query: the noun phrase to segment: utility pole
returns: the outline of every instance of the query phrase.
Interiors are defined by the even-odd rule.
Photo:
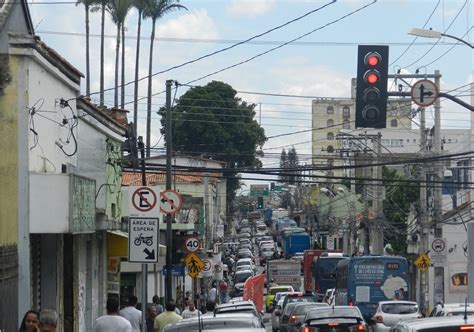
[[[427,195],[426,168],[424,163],[421,163],[420,186],[420,202],[419,211],[421,231],[420,240],[420,254],[425,254],[428,252],[429,244],[429,237],[430,223],[427,214]],[[428,287],[429,283],[429,273],[419,271],[420,279],[419,303],[425,314],[428,313],[429,305],[429,291]],[[426,146],[427,142],[425,125],[426,121],[425,116],[425,108],[420,108],[420,146],[421,160],[426,156]]]
[[[364,208],[364,215],[363,219],[364,225],[364,255],[369,255],[370,253],[370,237],[369,216],[368,193],[368,181],[366,180],[368,177],[368,167],[366,166],[364,167],[363,168],[363,186]],[[367,160],[367,151],[365,151],[364,154],[365,158],[363,159]]]
[[[373,242],[372,248],[373,254],[378,255],[383,255],[383,243],[384,243],[382,227],[383,213],[383,192],[382,181],[375,181],[373,193],[374,193],[373,202],[373,206],[372,206],[375,219],[371,226],[372,233],[371,236]],[[375,150],[377,158],[376,163],[380,163],[381,157],[381,140],[382,134],[379,132],[373,142],[375,142]],[[373,178],[376,180],[382,179],[382,165],[374,166],[373,173],[374,171]]]
[[[171,88],[173,81],[168,79],[166,82],[166,124],[165,128],[166,146],[166,190],[170,190],[172,186],[172,130],[171,107]],[[166,225],[166,262],[167,272],[165,278],[165,293],[167,302],[172,299],[172,237],[173,233],[172,230],[173,214],[167,214],[165,219]],[[143,307],[141,311],[146,311]]]
[[[442,209],[442,189],[441,182],[443,179],[443,166],[439,158],[435,162],[435,176],[434,195],[433,214],[435,230],[434,231],[435,238],[443,238]],[[434,105],[435,117],[434,143],[433,141],[435,157],[439,157],[441,154],[441,123],[440,112],[441,108],[440,99],[437,98]],[[436,266],[434,269],[434,290],[433,299],[435,304],[439,301],[444,301],[444,266]],[[441,75],[439,70],[435,70],[435,84],[439,91],[440,87],[440,81]]]
[[[141,313],[142,311],[141,320],[142,327],[141,331],[146,332],[146,310],[144,310],[145,306],[147,302],[147,295],[148,289],[147,291],[148,281],[148,264],[142,264],[142,293],[141,298],[142,308]],[[141,154],[141,168],[142,182],[142,186],[147,186],[146,177],[145,153],[145,147],[143,141],[143,137],[139,135],[138,140],[138,148]]]

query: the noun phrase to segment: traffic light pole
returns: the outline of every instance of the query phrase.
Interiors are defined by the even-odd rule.
[[[146,263],[142,265],[142,291],[141,298],[142,308],[141,320],[142,318],[141,325],[142,323],[141,330],[142,332],[146,332],[146,311],[147,299],[148,287],[147,289],[148,283],[148,266]],[[142,186],[147,186],[146,177],[145,152],[145,147],[143,142],[143,138],[140,136],[137,141],[138,143],[138,148],[141,154],[141,168],[142,182]]]

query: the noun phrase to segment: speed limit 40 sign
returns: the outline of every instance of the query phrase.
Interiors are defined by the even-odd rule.
[[[200,243],[199,239],[194,237],[189,237],[185,242],[185,246],[186,250],[190,252],[194,252],[198,250],[200,247]]]

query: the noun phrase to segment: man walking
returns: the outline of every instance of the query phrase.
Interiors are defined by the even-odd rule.
[[[94,332],[132,332],[132,328],[130,322],[126,319],[118,315],[119,311],[119,302],[117,298],[112,297],[107,300],[106,307],[107,314],[96,319],[93,329]]]
[[[187,309],[184,310],[182,314],[182,318],[185,319],[189,318],[196,317],[200,314],[201,314],[198,309],[197,311],[193,302],[190,302]]]
[[[154,326],[155,332],[162,332],[164,327],[168,325],[176,322],[182,319],[182,317],[175,312],[176,306],[175,302],[172,300],[168,302],[167,302],[165,306],[166,311],[159,315],[155,318]]]
[[[129,297],[128,302],[128,306],[121,310],[120,309],[119,315],[123,317],[129,321],[132,327],[132,332],[140,332],[141,330],[141,319],[142,313],[140,310],[136,309],[136,305],[138,301],[137,297],[133,295]]]

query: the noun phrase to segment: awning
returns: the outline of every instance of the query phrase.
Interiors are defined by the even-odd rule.
[[[116,230],[108,230],[107,233],[107,256],[110,257],[119,256],[124,257],[128,257],[128,233]],[[159,244],[159,256],[163,257],[166,256],[166,246]]]
[[[119,256],[124,257],[128,257],[128,234],[124,232],[116,230],[111,231],[107,231],[107,256],[110,257]]]

